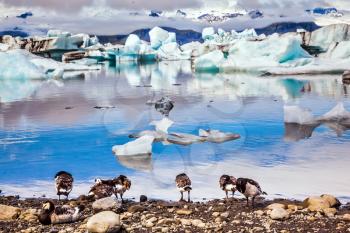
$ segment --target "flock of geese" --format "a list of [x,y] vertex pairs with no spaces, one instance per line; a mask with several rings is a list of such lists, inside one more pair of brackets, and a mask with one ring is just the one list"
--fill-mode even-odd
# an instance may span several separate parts
[[[66,205],[56,207],[52,201],[47,201],[43,204],[39,220],[44,225],[52,224],[67,223],[78,221],[81,217],[81,213],[84,209],[84,206],[73,207]],[[228,192],[232,192],[232,197],[237,190],[244,195],[247,201],[247,206],[249,206],[249,198],[252,198],[252,206],[254,209],[254,201],[257,196],[264,194],[267,195],[262,190],[259,184],[254,180],[246,178],[240,178],[236,179],[235,177],[227,175],[222,175],[219,180],[220,187],[225,193],[228,199]],[[118,193],[123,202],[123,194],[131,188],[131,182],[124,174],[117,177],[109,180],[95,179],[95,183],[91,188],[88,194],[88,198],[96,200],[115,195],[118,200]],[[74,177],[66,171],[60,171],[55,176],[55,186],[56,192],[60,200],[62,194],[67,199],[73,188]],[[181,195],[180,201],[184,201],[183,193],[187,191],[188,202],[190,202],[190,193],[192,189],[192,183],[190,178],[184,173],[182,173],[176,176],[175,181],[176,186]]]
[[[77,221],[80,219],[84,206],[73,207],[66,205],[56,207],[52,201],[47,201],[43,204],[39,220],[43,225],[51,224],[68,223]],[[131,188],[131,182],[125,175],[121,175],[109,180],[95,179],[95,184],[90,189],[88,195],[88,199],[97,200],[115,195],[118,200],[118,194],[123,202],[123,194]],[[249,206],[249,198],[252,198],[252,205],[254,209],[254,201],[257,196],[265,194],[262,190],[257,182],[251,179],[245,178],[237,178],[227,175],[222,175],[219,180],[220,187],[226,194],[226,198],[228,198],[228,192],[232,192],[232,197],[237,190],[246,197],[247,202],[247,206]],[[55,176],[55,186],[57,195],[60,201],[62,194],[67,199],[73,188],[74,177],[66,171],[60,171]],[[180,201],[184,201],[183,193],[187,191],[188,202],[190,202],[190,193],[192,189],[192,183],[189,177],[184,172],[176,176],[175,181],[176,186],[181,195]],[[164,97],[154,103],[156,110],[166,117],[174,107],[174,103],[169,97]],[[202,131],[201,133],[208,137],[211,132],[209,131]],[[235,134],[234,138],[238,138]]]

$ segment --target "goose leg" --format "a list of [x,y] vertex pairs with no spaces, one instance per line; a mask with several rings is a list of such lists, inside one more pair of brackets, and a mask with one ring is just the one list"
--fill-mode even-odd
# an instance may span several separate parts
[[234,195],[235,191],[232,191],[232,197],[234,197]]
[[247,196],[246,198],[247,204],[245,205],[249,206],[249,200]]
[[190,202],[190,191],[188,191],[188,202]]
[[123,201],[123,194],[121,192],[120,195],[122,203],[123,203],[124,199]]
[[60,201],[60,194],[58,194],[58,198],[59,196],[58,200]]
[[228,198],[228,191],[225,190],[226,198],[227,200]]
[[255,197],[256,196],[252,197],[252,206],[254,209],[254,203]]
[[179,192],[181,193],[181,197],[180,201],[184,200],[183,199],[183,192]]

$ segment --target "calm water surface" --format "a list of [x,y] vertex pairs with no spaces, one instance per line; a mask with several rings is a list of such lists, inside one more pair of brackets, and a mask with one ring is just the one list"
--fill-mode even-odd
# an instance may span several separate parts
[[[125,195],[130,198],[145,194],[153,198],[174,200],[180,197],[174,185],[174,176],[185,171],[193,181],[192,197],[198,200],[205,198],[220,198],[225,195],[218,187],[218,177],[225,173],[240,177],[250,177],[258,181],[271,198],[280,196],[300,199],[306,196],[327,193],[333,194],[345,201],[350,201],[350,131],[336,124],[320,126],[307,135],[298,125],[284,125],[283,106],[292,104],[311,109],[316,116],[326,113],[339,102],[343,102],[346,108],[350,111],[349,86],[342,85],[340,76],[310,76],[262,78],[246,74],[196,74],[191,72],[191,64],[187,62],[164,62],[157,64],[140,66],[128,65],[117,67],[106,64],[102,71],[86,74],[84,79],[68,79],[61,81],[0,80],[0,188],[4,194],[18,194],[24,197],[47,195],[55,197],[53,177],[58,170],[67,170],[74,175],[76,183],[71,196],[87,193],[95,177],[113,177],[123,173],[132,179],[132,189]],[[175,102],[175,106],[169,117],[176,123],[168,131],[197,134],[200,128],[221,130],[241,134],[241,139],[220,144],[204,143],[187,146],[154,144],[152,157],[116,157],[111,150],[112,146],[130,141],[128,134],[151,128],[149,122],[163,118],[147,101],[159,99],[164,96],[170,96]],[[99,109],[94,106],[115,107]]]

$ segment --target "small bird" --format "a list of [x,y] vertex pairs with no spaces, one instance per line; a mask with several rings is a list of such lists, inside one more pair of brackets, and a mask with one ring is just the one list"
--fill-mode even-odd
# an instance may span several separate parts
[[61,172],[56,173],[55,178],[55,186],[58,197],[59,195],[59,199],[60,201],[60,196],[62,195],[66,196],[66,199],[68,199],[68,197],[73,187],[73,182],[74,180],[71,174],[67,172],[63,171],[59,171]]
[[39,222],[44,225],[55,224],[68,223],[72,223],[77,221],[81,218],[81,214],[84,209],[84,206],[79,206],[74,208],[70,206],[66,205],[59,207],[58,205],[56,208],[52,201],[46,201],[43,205],[42,209],[39,216]]
[[235,177],[227,175],[222,175],[219,180],[220,188],[226,193],[226,197],[228,200],[228,192],[231,191],[232,191],[232,195],[233,197],[236,190],[236,185],[237,179]]
[[98,199],[99,199],[112,196],[114,193],[114,185],[111,183],[106,183],[106,181],[103,182],[102,180],[98,179],[95,180],[95,185],[91,187],[91,188],[88,194],[89,197],[92,197],[97,200]]
[[168,116],[169,116],[170,111],[172,110],[174,106],[174,102],[168,97],[162,97],[161,99],[155,102],[155,109],[163,115]]
[[181,198],[180,201],[183,201],[183,192],[188,192],[188,202],[190,202],[190,192],[192,189],[191,185],[191,181],[189,177],[184,173],[180,173],[182,174],[177,175],[175,181],[177,189],[179,190],[181,194]]
[[254,201],[256,197],[263,194],[263,195],[267,195],[267,193],[262,191],[262,190],[259,184],[255,181],[251,179],[245,178],[238,178],[236,184],[236,189],[246,197],[247,202],[247,206],[249,206],[249,197],[253,198],[252,199],[252,206],[254,209]]

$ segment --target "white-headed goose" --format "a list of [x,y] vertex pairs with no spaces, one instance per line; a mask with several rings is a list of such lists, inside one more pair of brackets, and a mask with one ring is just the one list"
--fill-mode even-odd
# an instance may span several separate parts
[[228,193],[229,191],[233,193],[232,194],[233,197],[236,190],[236,183],[237,179],[235,177],[227,175],[222,175],[220,178],[219,183],[220,187],[224,192],[225,190],[226,197],[228,200]]
[[236,184],[236,189],[246,197],[247,202],[247,206],[249,206],[249,197],[252,198],[252,205],[254,209],[254,201],[257,196],[262,195],[262,194],[267,195],[265,192],[263,192],[259,184],[255,181],[251,179],[245,178],[238,178]]
[[190,202],[190,192],[192,189],[191,185],[191,181],[189,177],[184,173],[180,173],[182,174],[177,175],[175,181],[177,189],[179,190],[181,194],[181,198],[180,201],[183,201],[183,192],[188,192],[188,202]]
[[39,216],[39,222],[44,225],[55,224],[68,223],[72,223],[78,221],[81,217],[81,213],[84,209],[84,206],[73,207],[65,205],[60,207],[58,205],[56,208],[52,201],[46,201],[43,205],[42,209]]
[[73,186],[73,182],[74,180],[71,174],[65,171],[59,171],[55,176],[55,186],[58,197],[59,195],[59,199],[60,201],[60,196],[62,195],[66,196],[67,200],[69,195],[72,190]]

